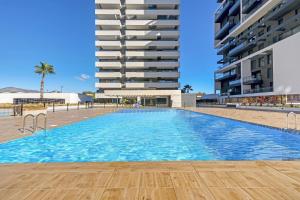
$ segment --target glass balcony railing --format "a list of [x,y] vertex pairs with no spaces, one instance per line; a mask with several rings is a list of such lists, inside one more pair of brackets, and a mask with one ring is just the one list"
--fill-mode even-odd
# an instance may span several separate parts
[[258,4],[262,2],[262,0],[249,0],[246,2],[247,1],[243,2],[243,7],[242,9],[244,14],[247,14],[251,12]]
[[223,80],[228,78],[232,78],[236,76],[237,74],[236,70],[233,70],[228,72],[216,74],[216,80]]
[[241,6],[240,1],[241,0],[236,0],[236,1],[233,5],[229,10],[229,16],[234,16],[238,14],[240,9],[240,4]]
[[232,87],[240,86],[241,84],[241,79],[236,80],[232,81],[229,82],[229,86]]
[[234,43],[232,42],[227,42],[227,43],[218,49],[217,55],[223,55],[224,53],[228,53],[231,48],[234,47]]
[[244,94],[249,94],[258,93],[262,93],[273,92],[273,87],[266,87],[264,88],[250,89],[244,90]]
[[248,42],[244,42],[240,44],[234,48],[229,52],[228,56],[233,57],[234,57],[254,47],[255,47],[256,43],[255,39],[254,41]]
[[269,16],[268,17],[269,20],[277,20],[292,9],[298,8],[300,5],[300,1],[298,0],[283,0],[281,4],[280,3],[280,7],[273,11],[273,13]]
[[255,75],[257,76],[252,76],[244,77],[243,79],[243,83],[247,85],[248,84],[257,84],[262,82],[262,76],[260,75]]
[[216,11],[215,16],[215,22],[217,23],[222,21],[222,20],[226,15],[233,4],[233,0],[227,0],[227,2],[221,5],[221,7]]
[[235,23],[233,21],[229,20],[228,22],[224,24],[224,26],[220,28],[220,30],[216,32],[215,39],[222,39],[228,34],[230,29],[234,26],[235,26]]

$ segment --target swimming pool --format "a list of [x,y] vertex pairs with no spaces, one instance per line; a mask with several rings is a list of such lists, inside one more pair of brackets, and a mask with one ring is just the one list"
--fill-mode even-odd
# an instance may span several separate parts
[[167,161],[190,160],[273,160],[300,159],[300,135],[279,131],[281,130],[272,129],[208,115],[188,111],[169,109],[142,109],[140,110],[124,110],[90,119],[62,127],[46,131],[41,131],[32,136],[0,144],[0,163],[23,163],[46,162],[90,162],[113,161]]

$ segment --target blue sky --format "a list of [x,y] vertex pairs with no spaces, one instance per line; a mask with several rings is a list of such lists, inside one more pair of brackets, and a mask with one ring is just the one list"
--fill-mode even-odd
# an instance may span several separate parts
[[[48,62],[56,67],[56,75],[47,77],[46,84],[46,90],[59,90],[63,85],[63,91],[68,92],[74,91],[79,92],[88,90],[95,91],[94,84],[95,83],[94,74],[96,70],[94,66],[95,57],[94,54],[94,0],[0,0],[0,88],[10,86],[32,89],[39,89],[39,85],[40,77],[33,73],[34,66],[41,61]],[[213,47],[213,13],[217,6],[216,1],[206,0],[204,4],[202,0],[181,0],[181,70],[181,85],[188,84],[192,85],[195,91],[213,92],[213,72],[216,67],[217,56]]]

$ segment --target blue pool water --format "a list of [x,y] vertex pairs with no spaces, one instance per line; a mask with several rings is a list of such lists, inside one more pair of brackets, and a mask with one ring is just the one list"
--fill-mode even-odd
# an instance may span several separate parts
[[126,110],[101,116],[62,127],[53,129],[46,132],[41,131],[32,136],[0,144],[0,163],[56,162],[85,162],[108,161],[166,161],[189,160],[271,160],[300,159],[300,135],[280,131],[222,118],[187,111],[167,109],[152,109],[150,110]]

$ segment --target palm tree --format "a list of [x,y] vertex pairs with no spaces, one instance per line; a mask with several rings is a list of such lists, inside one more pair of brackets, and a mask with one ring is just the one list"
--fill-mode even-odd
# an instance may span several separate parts
[[187,84],[187,85],[184,86],[182,90],[183,93],[190,93],[190,91],[194,91],[193,90],[192,86]]
[[47,74],[55,74],[54,66],[51,65],[46,63],[40,62],[40,65],[35,66],[35,73],[40,74],[42,76],[40,84],[40,98],[43,99],[44,93],[44,84],[45,78]]

